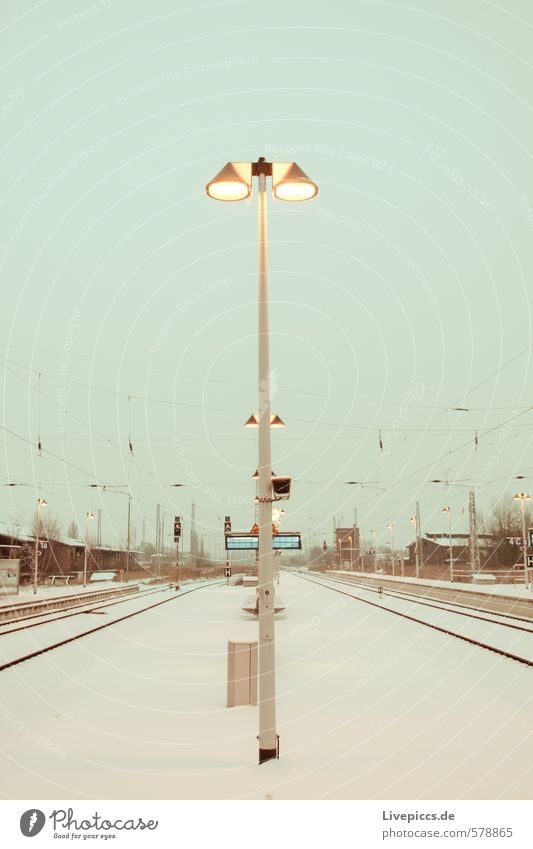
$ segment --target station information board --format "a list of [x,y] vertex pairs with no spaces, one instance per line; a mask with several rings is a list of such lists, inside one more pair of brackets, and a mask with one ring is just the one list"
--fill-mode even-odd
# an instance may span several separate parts
[[[258,550],[258,534],[242,533],[231,533],[225,535],[225,542],[226,550],[232,551],[253,550]],[[284,532],[272,535],[272,541],[273,549],[278,550],[301,550],[301,534],[293,532]]]
[[18,594],[19,585],[20,559],[0,559],[0,594]]

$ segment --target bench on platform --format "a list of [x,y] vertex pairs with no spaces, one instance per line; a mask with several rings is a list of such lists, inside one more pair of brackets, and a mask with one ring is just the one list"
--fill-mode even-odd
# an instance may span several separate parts
[[71,579],[77,576],[67,575],[50,575],[49,578],[51,586],[54,586],[56,583],[56,581],[63,581],[65,586],[69,585]]

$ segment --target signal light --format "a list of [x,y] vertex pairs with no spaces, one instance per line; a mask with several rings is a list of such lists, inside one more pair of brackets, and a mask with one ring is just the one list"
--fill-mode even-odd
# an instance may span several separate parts
[[174,542],[178,542],[181,536],[181,517],[179,516],[175,516],[174,521]]
[[231,517],[229,516],[225,516],[224,525],[224,533],[227,534],[231,533]]
[[290,495],[291,484],[292,478],[284,476],[272,476],[272,483],[273,497],[274,501],[288,499]]

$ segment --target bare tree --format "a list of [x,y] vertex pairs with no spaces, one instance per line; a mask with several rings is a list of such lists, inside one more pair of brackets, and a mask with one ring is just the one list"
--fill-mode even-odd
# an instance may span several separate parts
[[[492,504],[490,512],[485,521],[486,532],[494,537],[491,547],[490,561],[496,566],[511,567],[522,561],[522,552],[519,546],[512,544],[510,540],[522,537],[522,521],[520,504],[511,497],[507,496]],[[531,512],[527,509],[525,510],[526,528],[531,527]]]
[[[513,498],[507,497],[497,502],[492,505],[490,514],[485,521],[485,525],[487,528],[487,533],[491,533],[499,539],[503,539],[507,537],[512,537],[521,536],[522,527],[521,512],[519,505]],[[531,526],[531,517],[530,512],[527,508],[525,512],[526,522],[526,527]]]
[[[39,519],[39,537],[43,539],[56,540],[62,536],[60,523],[56,516],[48,514],[44,516],[44,512],[40,512]],[[33,522],[31,526],[33,535],[35,536],[37,531],[37,515],[34,515]]]
[[81,538],[79,527],[77,523],[73,520],[69,523],[66,534],[69,538],[73,539],[80,540]]

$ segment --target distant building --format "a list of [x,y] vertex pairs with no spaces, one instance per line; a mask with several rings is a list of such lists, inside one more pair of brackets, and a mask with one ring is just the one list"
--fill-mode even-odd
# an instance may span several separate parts
[[[421,537],[420,567],[439,567],[443,570],[450,567],[450,541],[454,569],[454,573],[468,572],[470,567],[469,534],[465,533],[454,533],[451,538],[446,533],[427,533]],[[495,539],[494,535],[486,534],[478,534],[478,541],[480,552],[480,559],[482,565],[487,561]],[[416,545],[414,541],[408,545],[408,564],[413,570],[416,566]]]
[[[83,542],[66,537],[55,539],[48,538],[43,531],[39,538],[39,575],[40,579],[49,575],[70,575],[83,571],[85,546]],[[29,579],[33,573],[35,552],[35,537],[19,528],[13,533],[5,523],[0,523],[0,549],[3,557],[20,560],[20,580]],[[88,572],[112,570],[117,571],[126,569],[127,552],[123,549],[101,546],[90,545],[88,549]],[[137,552],[130,551],[130,569],[135,568]]]
[[345,568],[356,569],[360,558],[360,543],[359,528],[355,527],[349,528],[335,528],[335,560],[340,568]]

